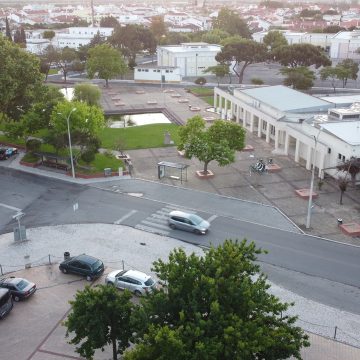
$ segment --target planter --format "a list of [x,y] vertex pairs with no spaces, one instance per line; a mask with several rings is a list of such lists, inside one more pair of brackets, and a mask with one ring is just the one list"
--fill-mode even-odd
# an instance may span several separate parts
[[215,176],[213,172],[209,170],[207,170],[206,174],[203,170],[199,170],[195,172],[197,173],[196,174],[198,178],[203,179],[209,179],[214,177]]
[[31,163],[23,161],[20,161],[20,163],[21,165],[34,168],[39,166],[40,164],[39,162]]

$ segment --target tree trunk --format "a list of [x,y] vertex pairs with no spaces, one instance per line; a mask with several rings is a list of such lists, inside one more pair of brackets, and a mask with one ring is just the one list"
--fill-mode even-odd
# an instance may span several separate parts
[[116,339],[117,338],[113,337],[112,342],[113,356],[113,360],[117,360],[117,348]]
[[109,86],[108,81],[110,80],[106,79],[105,78],[106,85],[105,85],[107,89]]
[[67,71],[65,70],[63,70],[64,80],[65,84],[67,81]]
[[343,200],[342,202],[343,198],[344,191],[341,191],[340,194],[340,205],[343,205]]
[[207,162],[204,162],[204,166],[203,173],[206,175],[208,172],[208,167],[209,161],[205,161]]

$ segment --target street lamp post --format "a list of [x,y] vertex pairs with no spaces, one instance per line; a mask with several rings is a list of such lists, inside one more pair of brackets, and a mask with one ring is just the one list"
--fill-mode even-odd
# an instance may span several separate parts
[[[68,134],[69,145],[70,157],[72,173],[72,177],[75,178],[75,172],[73,159],[72,148],[71,140],[70,127],[70,122],[69,124],[71,114],[75,111],[76,111],[76,108],[73,108],[69,113],[67,117],[66,116]],[[62,113],[58,113],[59,115],[63,115]]]
[[313,196],[314,178],[315,173],[316,157],[316,153],[317,145],[320,134],[322,130],[322,127],[320,126],[317,136],[313,135],[314,140],[315,144],[313,158],[313,164],[311,176],[310,188],[308,205],[307,214],[306,225],[306,229],[309,229],[311,225],[311,221],[312,201]]

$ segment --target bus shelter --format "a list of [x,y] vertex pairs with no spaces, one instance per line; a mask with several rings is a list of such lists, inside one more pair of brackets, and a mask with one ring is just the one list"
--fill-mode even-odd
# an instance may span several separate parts
[[190,165],[180,163],[176,163],[164,161],[162,161],[157,164],[158,166],[158,178],[161,179],[165,177],[172,179],[179,180],[182,182],[187,180],[187,169]]

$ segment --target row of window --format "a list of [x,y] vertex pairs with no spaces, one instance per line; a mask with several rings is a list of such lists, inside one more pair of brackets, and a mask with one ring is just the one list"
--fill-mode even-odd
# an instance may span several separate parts
[[[149,69],[137,69],[138,72],[149,72]],[[165,73],[173,73],[173,70],[165,70]],[[155,72],[160,73],[161,71],[162,70],[158,70],[154,69],[153,72]]]

